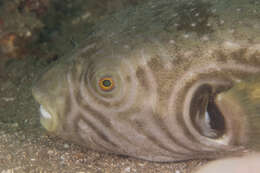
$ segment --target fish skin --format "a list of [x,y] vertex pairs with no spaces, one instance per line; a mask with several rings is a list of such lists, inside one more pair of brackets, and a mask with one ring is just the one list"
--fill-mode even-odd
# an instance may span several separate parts
[[[240,121],[248,121],[244,124],[244,128],[248,130],[244,131],[245,134],[240,136],[245,136],[247,141],[247,148],[250,148],[256,151],[259,151],[260,147],[259,137],[260,127],[258,123],[260,118],[259,114],[260,106],[260,79],[259,75],[255,76],[254,75],[236,84],[230,89],[226,91],[221,93],[216,97],[215,102],[219,109],[223,114],[237,115],[241,115],[242,119],[235,119],[232,121],[239,121],[235,124],[241,125]],[[232,129],[237,129],[236,127]]]
[[[226,115],[214,116],[219,114],[214,102],[215,96],[229,89],[237,83],[251,76],[257,76],[260,72],[260,37],[259,4],[250,3],[246,0],[193,1],[163,0],[151,0],[145,4],[119,12],[97,24],[89,35],[84,37],[77,49],[72,51],[57,64],[46,72],[33,87],[33,96],[53,118],[47,119],[41,116],[41,123],[47,130],[57,135],[91,149],[99,151],[127,155],[146,160],[164,162],[203,158],[214,158],[242,153],[248,149],[247,127],[245,124],[249,122],[250,116],[244,115],[234,117],[235,121],[225,122],[230,116]],[[99,78],[112,76],[116,87],[110,92],[102,92],[98,85]],[[206,122],[205,113],[206,108],[211,113]],[[230,124],[238,128],[229,133]],[[238,121],[242,119],[246,121]]]

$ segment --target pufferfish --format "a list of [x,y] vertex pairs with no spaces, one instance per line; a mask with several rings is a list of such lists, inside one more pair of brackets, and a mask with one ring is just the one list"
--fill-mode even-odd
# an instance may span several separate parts
[[215,158],[232,155],[251,150],[260,150],[260,136],[259,132],[260,122],[259,108],[260,90],[259,76],[260,72],[260,5],[257,1],[239,0],[220,0],[216,1],[208,0],[201,1],[195,0],[150,0],[142,4],[118,12],[97,23],[89,34],[82,36],[82,43],[51,68],[37,81],[32,90],[34,97],[40,105],[41,123],[49,132],[93,150],[118,154],[153,161],[164,162],[203,158]]

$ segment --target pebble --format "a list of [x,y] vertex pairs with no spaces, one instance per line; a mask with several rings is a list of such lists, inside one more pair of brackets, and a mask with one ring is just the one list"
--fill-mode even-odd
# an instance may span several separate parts
[[6,160],[11,160],[12,159],[12,155],[10,154],[8,154],[6,158],[8,159]]
[[131,171],[131,169],[132,168],[128,167],[124,169],[124,172],[127,173]]
[[6,170],[2,170],[1,173],[14,173],[14,170],[13,169],[10,169]]
[[50,155],[54,153],[54,151],[50,150],[46,153],[48,153]]
[[174,40],[170,40],[169,43],[171,44],[175,44],[177,42]]
[[11,97],[3,97],[2,99],[7,102],[10,102],[15,100],[15,98]]
[[17,123],[13,123],[12,122],[11,127],[15,128],[19,126],[20,125],[16,122]]
[[64,144],[64,148],[67,149],[69,148],[69,145],[68,144]]
[[138,163],[138,165],[142,167],[146,165],[143,163]]

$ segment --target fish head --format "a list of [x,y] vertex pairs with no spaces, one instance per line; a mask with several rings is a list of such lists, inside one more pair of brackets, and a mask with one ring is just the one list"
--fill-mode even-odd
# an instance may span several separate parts
[[[141,54],[136,57],[136,53],[131,50],[125,45],[121,47],[114,53],[111,47],[106,47],[104,42],[100,45],[93,43],[73,55],[64,61],[55,65],[46,72],[33,86],[32,91],[34,97],[40,105],[41,123],[48,131],[63,134],[65,125],[68,117],[72,122],[75,117],[69,115],[82,113],[93,114],[105,114],[109,117],[118,116],[117,118],[124,119],[124,111],[128,114],[135,114],[143,110],[142,106],[149,107],[148,113],[153,110],[156,100],[156,80],[145,78],[152,75],[150,70],[145,67],[146,60],[141,50]],[[147,111],[142,111],[143,115]],[[91,112],[86,112],[87,109]]]
[[[260,75],[260,40],[245,40],[235,37],[233,33],[228,30],[229,26],[214,26],[210,33],[186,33],[177,25],[173,31],[168,30],[169,23],[163,23],[160,14],[155,21],[151,16],[147,19],[148,12],[143,15],[135,15],[133,26],[129,27],[124,21],[108,20],[107,25],[99,24],[96,31],[80,48],[46,72],[33,87],[34,98],[40,103],[41,123],[47,130],[74,142],[95,150],[126,155],[153,161],[175,161],[199,158],[213,158],[245,151],[260,141],[251,139],[258,138],[257,128],[260,120],[254,118],[258,113],[258,108],[251,112],[246,109],[252,105],[257,105],[258,101],[253,99],[243,102],[237,100],[243,100],[249,92],[243,92],[240,98],[238,93],[243,91],[235,89],[242,83],[253,85],[246,80],[251,77],[256,78]],[[252,38],[258,34],[257,28],[248,28],[246,37]],[[170,5],[177,5],[169,1],[170,4],[158,6],[172,13]],[[174,21],[169,14],[165,13],[165,20]],[[238,33],[244,33],[244,28],[237,28]],[[129,17],[128,13],[124,13],[126,18]],[[211,20],[219,20],[214,16]],[[151,26],[155,26],[149,30],[145,30]],[[154,7],[148,6],[148,11]],[[155,9],[153,15],[158,15]],[[258,124],[252,127],[252,123]],[[141,26],[138,22],[143,21]],[[161,3],[168,3],[168,0]],[[230,92],[234,94],[226,94]]]
[[62,116],[66,111],[66,96],[69,91],[66,82],[66,78],[64,75],[67,65],[63,64],[59,64],[59,68],[53,68],[47,71],[43,77],[35,83],[35,84],[32,89],[33,97],[37,100],[40,105],[40,106],[39,110],[41,114],[40,121],[44,128],[48,129],[48,131],[52,132],[58,129],[60,123],[63,118],[63,116]]
[[[150,160],[174,160],[170,158],[160,157],[154,159],[154,155],[164,151],[153,152],[145,147],[146,143],[150,145],[155,145],[153,151],[159,148],[168,152],[182,152],[177,158],[181,160],[196,157],[191,154],[187,155],[188,151],[198,150],[202,152],[202,158],[209,157],[204,153],[228,153],[245,149],[251,139],[248,135],[248,131],[252,117],[250,112],[246,112],[241,102],[227,102],[236,97],[224,102],[227,92],[246,79],[251,76],[259,76],[260,67],[250,64],[234,64],[234,60],[220,60],[215,50],[210,54],[197,54],[198,49],[179,52],[182,59],[175,58],[171,59],[170,52],[165,50],[168,54],[163,55],[162,44],[158,45],[157,41],[142,40],[136,50],[125,45],[114,47],[102,45],[98,46],[94,43],[74,55],[67,62],[58,64],[45,73],[41,79],[33,86],[33,94],[36,100],[40,103],[41,123],[46,129],[66,139],[74,141],[96,150],[130,155]],[[150,155],[137,155],[136,152],[145,148]],[[164,141],[173,142],[172,146],[179,148],[171,150],[171,145],[163,144]],[[227,51],[228,55],[234,51]]]

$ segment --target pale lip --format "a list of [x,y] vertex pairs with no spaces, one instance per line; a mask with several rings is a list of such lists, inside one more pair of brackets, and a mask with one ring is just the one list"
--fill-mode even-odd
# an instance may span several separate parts
[[40,106],[40,112],[42,117],[47,119],[51,119],[52,117],[52,116],[46,109],[45,110],[41,104]]

